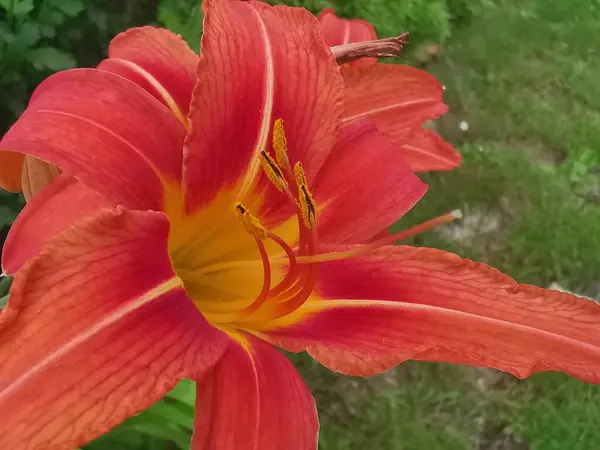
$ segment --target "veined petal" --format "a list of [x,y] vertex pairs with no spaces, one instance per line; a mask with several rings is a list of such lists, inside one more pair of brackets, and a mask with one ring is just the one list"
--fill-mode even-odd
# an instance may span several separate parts
[[317,220],[320,240],[330,243],[364,243],[395,222],[414,206],[426,191],[427,187],[412,171],[396,147],[377,132],[376,126],[370,120],[358,120],[344,127],[332,152],[319,174],[315,191],[315,197],[319,208]]
[[92,214],[102,208],[115,206],[103,196],[67,174],[62,174],[57,180],[39,193],[32,201],[27,204],[12,226],[5,241],[2,256],[2,271],[7,274],[15,274],[26,261],[38,254],[43,244],[52,237],[69,227],[77,220]]
[[408,143],[401,146],[401,150],[412,170],[416,172],[422,172],[438,170],[450,170],[460,166],[462,160],[462,156],[452,145],[445,141],[436,133],[426,128],[422,128],[413,134]]
[[568,294],[520,284],[486,265],[462,259],[456,255],[433,249],[399,246],[383,248],[375,255],[356,259],[322,264],[319,268],[319,283],[314,301],[307,302],[303,308],[304,319],[295,325],[272,331],[273,341],[295,351],[306,349],[314,358],[333,370],[352,375],[371,375],[382,372],[408,359],[431,360],[496,368],[523,379],[533,373],[552,370],[562,371],[586,381],[600,382],[600,304]]
[[181,176],[182,144],[186,130],[166,107],[134,83],[114,74],[94,69],[74,69],[59,73],[47,79],[36,89],[26,111],[7,133],[0,143],[0,149],[25,153],[50,162],[110,198],[128,207],[159,210],[163,209],[164,183],[180,184]]
[[[447,111],[447,107],[443,102],[443,90],[441,84],[431,75],[424,71],[400,64],[378,64],[367,67],[342,67],[341,72],[344,78],[345,88],[344,123],[366,117],[375,121],[381,133],[399,146],[409,142],[413,135],[420,129],[425,121],[437,118]],[[368,89],[368,95],[364,94]]]
[[232,340],[225,354],[213,369],[197,382],[196,414],[192,450],[236,450],[241,448],[251,450],[309,450],[317,448],[318,420],[314,399],[294,367],[283,354],[268,344],[244,334],[236,340]]
[[55,166],[31,156],[26,156],[23,167],[22,180],[22,187],[24,196],[27,202],[31,201],[33,197],[54,181],[60,174],[60,170]]
[[185,294],[181,281],[175,275],[167,251],[168,220],[162,213],[118,210],[104,210],[91,219],[84,219],[46,244],[39,255],[17,272],[7,307],[0,316],[0,447],[26,450],[77,447],[106,432],[126,418],[148,407],[184,377],[197,378],[221,356],[225,346],[224,335],[209,326]]
[[181,37],[165,29],[147,26],[138,28],[132,28],[118,35],[111,41],[108,51],[109,58],[100,63],[98,68],[121,75],[139,85],[171,109],[178,119],[187,125],[186,117],[188,112],[192,93],[196,80],[196,66],[198,62],[198,56]]
[[[359,19],[347,19],[339,18],[331,8],[325,8],[319,13],[318,18],[321,24],[321,29],[325,42],[331,47],[351,43],[367,41],[377,39],[377,34],[373,26],[369,22]],[[377,58],[364,58],[350,63],[352,65],[371,65],[377,62]]]
[[258,2],[212,1],[207,8],[197,74],[198,80],[193,96],[189,117],[190,129],[185,145],[184,178],[188,211],[192,212],[214,200],[220,190],[228,192],[229,197],[241,200],[252,189],[263,192],[261,186],[271,188],[267,179],[263,174],[258,156],[260,151],[271,149],[271,130],[275,119],[283,119],[287,137],[291,163],[302,160],[311,183],[332,146],[342,109],[342,81],[332,54],[321,38],[318,21],[305,10],[283,6],[273,7]]
[[21,191],[21,185],[24,159],[24,155],[17,153],[0,151],[0,188],[1,188],[10,192],[17,192]]

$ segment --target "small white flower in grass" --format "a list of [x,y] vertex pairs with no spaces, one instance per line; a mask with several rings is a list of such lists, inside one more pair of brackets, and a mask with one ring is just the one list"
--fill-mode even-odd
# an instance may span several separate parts
[[464,120],[459,123],[459,127],[462,131],[466,132],[469,128],[469,125],[467,121]]

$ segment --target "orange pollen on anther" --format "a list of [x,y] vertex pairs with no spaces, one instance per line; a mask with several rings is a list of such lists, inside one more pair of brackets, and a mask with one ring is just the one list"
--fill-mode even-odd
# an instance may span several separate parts
[[277,161],[281,167],[286,168],[290,168],[290,165],[288,155],[287,140],[284,129],[282,119],[277,119],[274,123],[273,128],[273,132],[272,137],[273,147]]

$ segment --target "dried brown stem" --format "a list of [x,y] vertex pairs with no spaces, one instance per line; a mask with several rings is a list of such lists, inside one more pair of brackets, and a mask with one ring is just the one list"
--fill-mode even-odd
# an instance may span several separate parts
[[400,55],[407,38],[408,32],[396,37],[347,44],[331,47],[333,53],[338,64],[343,64],[365,57],[373,57],[377,58],[396,57]]

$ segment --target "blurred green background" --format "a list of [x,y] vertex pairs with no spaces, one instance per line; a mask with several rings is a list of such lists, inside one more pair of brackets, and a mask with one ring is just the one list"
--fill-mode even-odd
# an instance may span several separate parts
[[[420,66],[436,74],[444,85],[451,112],[436,123],[439,132],[458,147],[466,158],[462,167],[454,172],[423,175],[431,191],[397,226],[401,228],[459,207],[466,215],[462,221],[415,238],[412,244],[444,248],[479,261],[486,261],[522,281],[548,287],[552,282],[597,299],[600,291],[600,69],[600,0],[288,0],[280,3],[306,7],[315,12],[331,6],[341,15],[371,20],[382,37],[410,31],[410,43],[405,57],[395,62]],[[367,379],[344,377],[328,372],[300,354],[292,357],[317,397],[322,424],[320,449],[327,450],[447,450],[592,450],[600,447],[600,389],[559,374],[539,374],[523,382],[493,371],[429,363],[409,363],[380,376]],[[0,0],[0,131],[4,132],[22,111],[33,88],[51,72],[74,66],[94,66],[104,57],[109,38],[128,27],[151,23],[171,28],[198,48],[202,19],[197,0],[45,0]],[[193,419],[194,386],[183,382],[161,402],[84,448],[89,449],[188,449]],[[5,234],[22,204],[19,196],[0,195],[0,226]]]

